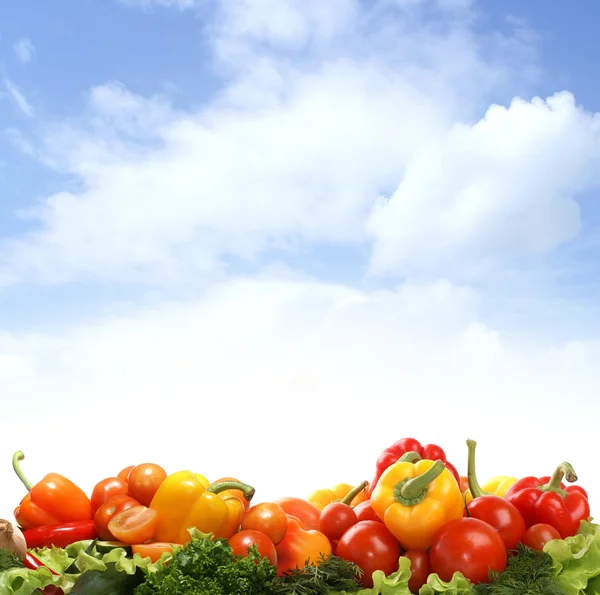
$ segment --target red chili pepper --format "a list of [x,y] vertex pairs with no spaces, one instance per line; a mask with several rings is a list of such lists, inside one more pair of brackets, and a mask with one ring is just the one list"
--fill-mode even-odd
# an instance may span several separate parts
[[376,464],[376,472],[374,477],[370,484],[367,495],[370,497],[382,474],[388,467],[395,463],[405,454],[409,452],[417,452],[423,459],[434,460],[440,460],[444,462],[446,467],[452,474],[460,486],[460,477],[454,466],[448,462],[444,450],[440,447],[434,444],[428,444],[423,446],[418,440],[411,438],[404,438],[399,440],[382,452],[379,457]]
[[[33,570],[37,570],[38,568],[45,567],[50,571],[52,575],[58,576],[58,573],[53,570],[45,565],[31,553],[27,552],[24,560],[24,564],[26,568]],[[62,589],[54,585],[47,585],[43,590],[37,590],[45,595],[65,595]]]
[[68,545],[75,542],[90,539],[95,539],[97,535],[93,519],[88,521],[79,521],[57,525],[45,526],[27,530],[23,532],[28,548],[34,549],[53,545],[56,547],[64,548]]
[[551,477],[546,476],[539,478],[530,476],[517,481],[506,494],[505,499],[518,508],[523,516],[528,527],[540,523],[549,524],[557,529],[563,539],[576,534],[582,520],[587,520],[590,515],[590,508],[586,491],[579,486],[572,486],[566,487],[562,482],[563,477],[571,483],[577,480],[577,476],[572,466],[566,462],[562,462]]

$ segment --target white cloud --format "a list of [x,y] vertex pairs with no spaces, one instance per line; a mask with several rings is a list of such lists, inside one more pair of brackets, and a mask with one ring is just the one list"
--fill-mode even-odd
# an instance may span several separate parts
[[4,86],[9,95],[10,98],[18,109],[27,117],[31,117],[35,114],[33,108],[27,99],[14,82],[8,79],[4,79]]
[[13,46],[14,51],[19,61],[25,64],[29,63],[34,57],[36,52],[33,44],[30,39],[26,38],[22,38],[16,42]]

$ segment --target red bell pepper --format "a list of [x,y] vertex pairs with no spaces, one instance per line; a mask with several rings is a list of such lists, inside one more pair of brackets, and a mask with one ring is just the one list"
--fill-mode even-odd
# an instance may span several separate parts
[[523,478],[515,483],[506,494],[505,499],[513,504],[522,514],[528,527],[540,523],[545,523],[556,528],[563,539],[576,534],[582,520],[587,520],[590,515],[590,506],[588,500],[587,492],[580,486],[572,486],[566,487],[562,482],[563,477],[570,483],[577,481],[577,476],[572,466],[566,462],[562,462],[551,477],[547,476],[539,478],[531,476]]
[[53,546],[63,548],[72,543],[79,541],[91,539],[95,539],[97,534],[93,519],[88,521],[79,521],[57,525],[45,526],[27,530],[23,532],[28,548],[32,549]]
[[417,440],[413,438],[404,438],[399,440],[382,452],[379,457],[376,464],[376,472],[373,479],[370,484],[367,495],[370,497],[384,471],[393,464],[397,462],[403,455],[409,452],[417,452],[423,459],[434,460],[441,460],[452,474],[460,487],[460,477],[455,467],[447,461],[446,454],[442,448],[434,444],[423,445]]

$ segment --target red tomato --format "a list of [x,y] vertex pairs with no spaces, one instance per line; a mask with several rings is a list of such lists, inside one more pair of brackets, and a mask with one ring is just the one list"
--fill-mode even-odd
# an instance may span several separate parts
[[286,497],[275,500],[275,503],[279,504],[286,514],[296,517],[300,520],[305,530],[318,530],[320,515],[319,509],[309,502],[300,498],[292,497]]
[[557,529],[551,525],[542,523],[538,523],[528,528],[523,535],[521,540],[524,545],[534,550],[542,551],[547,542],[557,539],[561,539],[561,535]]
[[288,525],[287,516],[282,507],[275,503],[270,502],[268,503],[260,503],[249,508],[243,519],[241,526],[242,530],[254,530],[262,532],[270,538],[274,545],[278,545],[284,538],[286,534]]
[[119,472],[118,475],[119,478],[125,480],[123,481],[128,481],[128,477],[130,472],[134,467],[134,465],[132,465],[126,467]]
[[507,552],[503,540],[495,529],[483,521],[475,518],[462,518],[451,521],[442,527],[435,535],[430,551],[430,561],[432,570],[444,581],[450,581],[455,571],[459,571],[473,583],[489,582],[489,571],[502,572],[506,568],[507,558]]
[[371,505],[370,499],[366,500],[354,507],[354,511],[357,517],[357,521],[371,520],[372,521],[382,522],[373,509]]
[[180,545],[163,542],[154,542],[152,543],[136,544],[132,546],[132,553],[134,554],[138,553],[143,558],[149,557],[153,563],[160,559],[163,553],[171,553],[174,545]]
[[397,570],[400,556],[400,544],[383,523],[374,521],[361,521],[349,528],[339,540],[336,550],[336,556],[353,562],[363,570],[362,585],[368,588],[373,588],[372,574],[376,570],[382,570],[386,575],[390,575]]
[[503,498],[491,495],[477,497],[467,505],[468,515],[473,518],[481,520],[495,528],[504,542],[507,550],[514,550],[521,540],[526,529],[525,521],[519,510],[512,504]]
[[150,463],[143,463],[132,468],[128,476],[129,495],[145,506],[149,506],[156,492],[161,484],[167,476],[166,471],[158,465]]
[[323,533],[332,541],[338,541],[347,530],[358,522],[357,516],[354,510],[349,506],[341,502],[334,502],[327,505],[321,512],[319,523],[319,530]]
[[428,578],[431,573],[431,567],[428,553],[424,551],[414,550],[409,550],[402,555],[411,561],[411,568],[410,566],[411,575],[408,586],[411,593],[417,594],[422,586],[426,583]]
[[137,544],[146,542],[152,539],[154,536],[158,520],[157,512],[153,509],[142,506],[134,506],[123,511],[115,515],[108,523],[108,529],[116,539],[124,543],[131,544]]
[[117,539],[108,529],[108,525],[112,518],[119,513],[135,506],[139,506],[139,502],[132,498],[126,495],[117,495],[109,498],[104,504],[99,507],[94,516],[94,523],[98,537],[102,540],[109,541]]
[[120,495],[128,495],[128,487],[127,482],[120,478],[116,477],[110,477],[97,483],[92,492],[91,501],[92,509],[95,513],[111,496]]
[[267,535],[259,531],[251,530],[242,530],[229,539],[229,544],[234,555],[244,557],[248,556],[249,550],[252,546],[256,545],[261,558],[267,557],[272,566],[277,566],[277,553],[274,545]]

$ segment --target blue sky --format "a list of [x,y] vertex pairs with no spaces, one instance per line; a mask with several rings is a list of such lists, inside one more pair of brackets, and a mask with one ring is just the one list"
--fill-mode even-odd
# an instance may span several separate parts
[[[568,398],[575,416],[595,410],[600,331],[598,258],[600,233],[600,93],[594,72],[600,56],[595,29],[600,9],[595,3],[483,2],[464,0],[307,0],[302,4],[287,0],[126,0],[57,0],[49,4],[26,1],[0,4],[0,380],[10,393],[37,404],[26,425],[14,407],[15,428],[43,427],[49,418],[65,428],[93,410],[99,424],[110,425],[114,412],[150,423],[168,394],[183,408],[198,407],[198,395],[215,395],[209,417],[223,415],[222,404],[249,392],[256,407],[269,403],[288,416],[300,402],[318,400],[325,411],[336,413],[340,395],[361,407],[374,393],[381,408],[396,402],[398,392],[434,399],[440,411],[433,424],[460,458],[464,439],[444,427],[444,415],[469,410],[463,430],[488,424],[495,400],[507,398],[541,421],[548,439],[560,428],[556,409]],[[400,433],[425,435],[428,424],[395,424],[391,417],[380,429],[364,465]],[[499,472],[501,430],[487,435],[491,472]],[[548,465],[580,450],[552,445],[542,462]],[[116,448],[106,455],[105,472],[120,464],[123,453]],[[221,463],[230,469],[216,475],[236,474],[232,454]],[[129,456],[164,456],[140,447]],[[271,422],[261,416],[254,425],[262,433]],[[29,446],[32,456],[43,454],[42,443]],[[314,481],[326,480],[326,472],[317,470]],[[301,442],[300,420],[292,435]],[[525,461],[510,463],[528,472]],[[132,436],[144,438],[139,423]],[[173,455],[164,465],[180,465]],[[346,426],[357,430],[352,414]],[[338,478],[355,484],[363,478]]]

